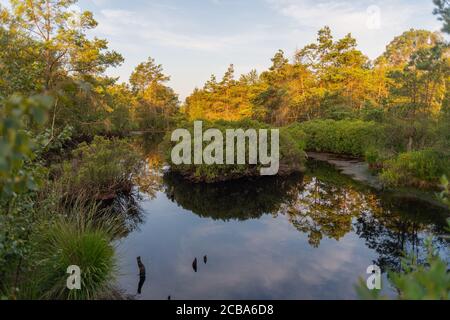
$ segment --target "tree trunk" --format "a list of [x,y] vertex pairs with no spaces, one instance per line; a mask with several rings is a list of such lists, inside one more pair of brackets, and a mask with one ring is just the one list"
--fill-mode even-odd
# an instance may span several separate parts
[[411,135],[409,138],[407,149],[408,152],[412,152],[413,148],[413,138]]

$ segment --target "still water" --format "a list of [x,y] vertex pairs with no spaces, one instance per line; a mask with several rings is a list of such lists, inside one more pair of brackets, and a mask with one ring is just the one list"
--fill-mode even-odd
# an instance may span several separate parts
[[[354,287],[360,277],[367,279],[366,268],[374,263],[385,270],[398,270],[403,252],[416,252],[421,258],[425,257],[425,240],[430,237],[444,259],[450,259],[449,241],[443,239],[446,213],[410,199],[404,200],[372,190],[342,174],[326,163],[313,161],[308,163],[308,172],[303,176],[294,175],[287,178],[268,177],[208,185],[190,183],[175,175],[162,173],[162,163],[155,154],[146,159],[145,169],[136,181],[136,194],[132,202],[137,205],[130,224],[130,233],[117,244],[119,268],[118,286],[127,294],[137,299],[214,299],[357,299]],[[145,283],[139,276],[137,260],[139,256],[146,269]],[[389,295],[395,294],[384,273],[383,278],[383,292]]]

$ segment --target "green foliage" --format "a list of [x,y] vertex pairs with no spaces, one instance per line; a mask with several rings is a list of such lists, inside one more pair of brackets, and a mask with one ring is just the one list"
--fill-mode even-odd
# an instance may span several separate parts
[[38,55],[40,48],[39,43],[30,38],[22,36],[18,30],[14,28],[5,28],[3,25],[5,17],[1,17],[2,11],[0,5],[0,46],[2,49],[0,52],[0,74],[2,75],[0,79],[0,96],[6,97],[15,93],[24,94],[28,94],[41,91],[43,87],[42,75],[45,67],[43,61],[31,59]]
[[385,135],[387,138],[383,144],[383,148],[389,151],[393,154],[410,151],[417,151],[429,148],[437,148],[444,136],[439,133],[437,128],[444,123],[431,117],[404,118],[390,115],[383,124]]
[[51,153],[60,154],[63,152],[65,145],[71,142],[73,133],[73,128],[67,125],[62,131],[57,134],[53,133],[51,129],[45,129],[42,133],[38,134],[35,140],[38,146],[38,148],[35,152],[38,159],[46,160],[47,156]]
[[206,82],[202,89],[195,89],[193,93],[186,99],[185,112],[189,120],[205,119],[211,121],[220,120],[235,121],[254,118],[259,119],[262,115],[258,111],[258,107],[253,104],[252,101],[260,91],[260,80],[255,70],[246,75],[244,75],[238,80],[235,79],[234,66],[230,65],[227,71],[219,82],[213,74],[210,80]]
[[[71,159],[55,165],[54,160],[64,158],[67,147],[97,136],[125,136],[133,130],[164,131],[179,117],[193,119],[228,120],[256,119],[277,126],[295,124],[281,128],[281,173],[302,170],[305,158],[303,150],[325,151],[365,158],[372,166],[383,169],[381,177],[386,184],[396,186],[435,187],[441,174],[449,174],[449,71],[448,46],[439,34],[421,30],[410,30],[392,40],[383,55],[372,64],[357,48],[356,40],[350,35],[335,40],[328,26],[319,31],[317,41],[299,50],[291,63],[280,49],[273,58],[271,68],[259,75],[255,70],[235,80],[233,64],[219,82],[214,76],[200,89],[196,89],[186,102],[183,116],[179,112],[178,96],[165,84],[170,78],[163,73],[163,68],[150,58],[137,66],[130,78],[130,86],[105,75],[106,68],[118,66],[123,60],[122,55],[108,49],[108,41],[87,36],[98,25],[90,11],[78,13],[72,10],[77,0],[35,1],[11,0],[8,8],[0,6],[0,204],[0,297],[76,299],[98,298],[104,292],[113,273],[113,249],[110,243],[116,233],[92,215],[99,208],[77,207],[78,198],[110,199],[132,188],[131,179],[138,165],[136,152],[125,141],[95,137],[92,143],[82,143],[73,151]],[[444,298],[448,280],[439,261],[430,255],[429,267],[408,269],[405,275],[391,277],[407,298]],[[194,180],[217,181],[253,175],[259,168],[255,166],[180,166],[173,168]],[[70,293],[65,290],[66,268],[71,264],[81,265],[84,275],[83,291]],[[247,120],[233,123],[224,121],[206,123],[206,128],[219,128],[222,132],[228,128],[268,128],[270,126]],[[444,32],[449,32],[449,6],[447,0],[435,0],[435,13],[444,23]],[[258,216],[263,208],[276,212],[280,199],[267,199],[261,198],[262,208],[249,204],[249,216]],[[338,224],[350,226],[349,217],[339,217],[329,231],[335,232]],[[47,173],[46,165],[52,165],[52,174],[44,190],[38,191]],[[183,198],[182,202],[207,216],[205,209]],[[197,198],[207,192],[201,186],[193,189]],[[119,226],[124,222],[111,219],[108,226]],[[16,92],[31,98],[8,97]],[[54,98],[34,95],[43,91]],[[215,199],[219,189],[210,188]],[[448,191],[442,196],[448,203]],[[46,122],[46,130],[38,130]],[[436,278],[443,286],[435,285]]]
[[34,144],[31,138],[31,133],[25,129],[34,125],[44,123],[46,116],[46,111],[51,101],[48,97],[38,96],[26,99],[18,96],[14,96],[9,99],[0,101],[0,193],[1,197],[9,197],[15,194],[36,189],[36,181],[30,173],[32,169],[26,167],[34,157],[33,149]]
[[421,114],[438,114],[441,110],[446,91],[446,79],[449,75],[450,67],[448,56],[448,46],[441,42],[437,42],[433,47],[428,48],[418,49],[411,55],[407,64],[401,68],[391,70],[388,75],[392,80],[392,84],[390,88],[390,95],[391,107],[399,109],[397,112],[404,117],[414,117]]
[[385,51],[381,57],[385,58],[389,66],[403,68],[409,61],[412,55],[418,50],[431,48],[442,40],[442,38],[438,32],[433,32],[425,30],[419,30],[411,29],[394,38],[388,45]]
[[115,139],[110,140],[99,136],[96,136],[91,144],[84,143],[80,144],[72,153],[73,159],[69,161],[65,161],[61,166],[57,166],[56,171],[61,171],[58,181],[62,186],[65,191],[66,196],[73,197],[71,196],[83,195],[95,197],[99,199],[107,199],[114,198],[118,193],[131,190],[131,179],[138,166],[138,156],[130,144],[123,140]]
[[387,161],[380,177],[385,184],[396,187],[401,186],[428,187],[434,187],[439,184],[439,180],[443,174],[449,174],[450,162],[449,157],[434,150],[427,149],[426,150],[404,153],[391,160]]
[[[448,272],[448,264],[435,253],[430,243],[429,244],[428,258],[425,264],[419,264],[415,256],[411,255],[403,259],[402,267],[403,271],[399,273],[394,272],[390,272],[388,277],[393,286],[398,290],[399,294],[398,299],[403,300],[450,300],[450,275]],[[370,300],[383,300],[388,298],[380,295],[379,291],[367,289],[365,282],[362,279],[356,289],[360,298]]]
[[400,299],[405,300],[450,300],[450,275],[447,270],[448,266],[443,260],[436,255],[430,253],[427,263],[428,266],[418,265],[414,262],[414,258],[410,258],[410,261],[405,261],[405,272],[402,274],[391,274],[392,283],[401,291]]
[[163,131],[170,126],[170,118],[176,113],[179,102],[178,97],[172,89],[164,84],[171,79],[171,77],[164,75],[162,65],[157,65],[154,59],[148,57],[147,61],[138,65],[130,76],[130,83],[132,87],[132,91],[135,96],[135,120],[140,130]]
[[[0,56],[0,69],[2,76],[0,87],[2,94],[20,93],[26,95],[44,91],[55,98],[50,114],[52,134],[61,131],[68,126],[73,126],[75,137],[115,133],[120,129],[125,129],[123,123],[127,118],[131,123],[131,117],[126,115],[123,107],[116,98],[111,96],[108,90],[118,80],[109,78],[104,75],[107,68],[119,65],[124,60],[117,52],[108,50],[108,41],[101,39],[88,37],[86,32],[98,26],[91,12],[85,11],[78,13],[72,10],[77,0],[39,1],[22,1],[10,0],[10,8],[0,7],[0,40],[3,46]],[[122,117],[122,123],[118,123],[117,112]]]
[[450,4],[448,0],[433,0],[434,4],[436,5],[436,9],[434,10],[434,14],[437,15],[439,20],[444,22],[444,25],[442,31],[448,34],[450,34]]
[[[197,181],[214,182],[235,179],[247,176],[259,175],[260,165],[229,165],[225,164],[219,165],[208,165],[204,164],[200,165],[184,165],[186,164],[179,165],[172,164],[171,160],[171,152],[176,143],[170,141],[172,135],[167,135],[163,144],[162,148],[166,155],[166,159],[172,166],[173,171],[178,172],[192,180]],[[286,129],[280,129],[280,174],[287,174],[304,170],[305,155],[302,149],[300,149],[301,143],[292,136],[290,132],[297,133],[296,139],[300,135],[298,131]],[[233,122],[221,120],[214,122],[203,121],[203,130],[213,129],[217,129],[221,131],[225,142],[227,129],[242,129],[245,131],[248,129],[253,129],[257,131],[261,129],[271,129],[268,126],[252,120],[244,120]],[[184,123],[180,127],[185,128],[191,132],[192,148],[193,149],[194,136],[193,131],[193,123]],[[246,158],[248,159],[249,146],[247,140],[245,148]],[[209,146],[207,142],[203,142],[203,147]],[[226,148],[224,148],[224,163],[226,158],[225,155]],[[235,158],[237,154],[237,148],[235,148]],[[270,140],[268,144],[270,150]],[[192,157],[192,164],[194,162]]]
[[18,283],[17,275],[24,258],[29,254],[31,249],[28,241],[28,237],[34,225],[34,210],[33,193],[39,186],[44,170],[39,164],[33,162],[40,147],[33,137],[31,130],[45,121],[47,110],[51,102],[50,98],[43,96],[36,96],[29,98],[23,98],[19,96],[13,96],[8,99],[1,100],[0,107],[0,293],[5,292],[9,293],[11,282]]
[[0,296],[4,295],[8,297],[14,297],[16,293],[15,290],[19,287],[18,278],[24,261],[29,256],[33,249],[32,245],[28,239],[35,225],[34,210],[34,201],[29,197],[23,196],[19,196],[9,202],[8,206],[0,204]]
[[89,39],[86,34],[90,30],[96,27],[97,23],[94,19],[92,13],[88,11],[77,13],[70,9],[78,0],[66,0],[48,1],[44,0],[34,1],[28,1],[10,0],[11,10],[2,9],[3,23],[11,30],[16,30],[21,35],[26,35],[40,44],[38,50],[28,52],[35,54],[30,61],[38,61],[44,63],[42,78],[45,89],[54,90],[60,85],[59,81],[64,81],[70,72],[82,77],[101,74],[110,66],[116,66],[124,60],[117,52],[107,50],[107,41],[97,38]]
[[307,150],[321,152],[326,152],[349,155],[357,157],[364,157],[369,148],[375,146],[382,145],[384,138],[383,130],[381,126],[374,122],[366,122],[359,120],[344,120],[340,121],[328,120],[317,120],[306,122],[299,124],[299,128],[305,132],[307,137]]
[[297,124],[292,124],[291,126],[281,128],[282,132],[286,132],[292,138],[296,145],[299,150],[306,150],[307,148],[307,137],[306,133],[302,130],[301,125]]

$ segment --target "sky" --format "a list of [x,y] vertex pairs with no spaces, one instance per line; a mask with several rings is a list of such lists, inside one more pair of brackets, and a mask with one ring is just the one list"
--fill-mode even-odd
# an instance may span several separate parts
[[438,31],[442,25],[432,13],[433,7],[432,0],[126,0],[80,0],[77,5],[80,9],[92,11],[99,24],[95,30],[90,31],[90,35],[108,39],[111,48],[121,53],[126,60],[122,66],[108,71],[108,75],[120,77],[121,81],[127,81],[134,67],[151,56],[164,67],[165,73],[171,76],[169,84],[180,96],[182,100],[192,92],[195,87],[202,87],[212,74],[222,77],[229,64],[233,63],[237,74],[246,73],[254,69],[261,72],[271,65],[271,59],[278,49],[284,50],[287,56],[292,57],[296,49],[301,48],[315,40],[317,31],[325,25],[330,26],[335,36],[340,38],[350,32],[357,40],[360,49],[373,60],[382,53],[387,45],[394,37],[411,28]]

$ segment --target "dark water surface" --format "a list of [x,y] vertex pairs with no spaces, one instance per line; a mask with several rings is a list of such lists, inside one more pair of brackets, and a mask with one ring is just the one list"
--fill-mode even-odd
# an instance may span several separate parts
[[[425,258],[424,240],[431,236],[441,255],[448,260],[450,256],[449,243],[441,237],[445,226],[445,213],[419,202],[405,201],[372,190],[348,178],[326,163],[312,161],[308,164],[309,170],[305,176],[292,176],[288,178],[269,178],[249,179],[212,185],[188,183],[176,175],[162,175],[161,164],[157,156],[150,156],[144,171],[137,181],[137,202],[141,210],[134,218],[135,227],[128,236],[118,243],[119,271],[118,285],[128,294],[140,299],[222,299],[350,299],[357,298],[354,287],[360,277],[367,279],[366,270],[369,265],[376,264],[384,270],[399,270],[402,252],[417,252],[421,258]],[[140,278],[136,257],[140,257],[146,269],[145,283]],[[390,296],[394,293],[384,274],[383,291]],[[142,294],[137,294],[139,282]]]

